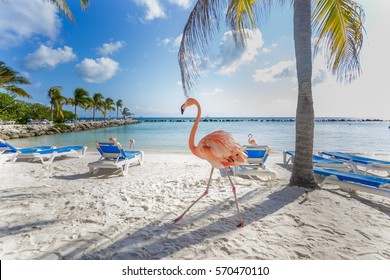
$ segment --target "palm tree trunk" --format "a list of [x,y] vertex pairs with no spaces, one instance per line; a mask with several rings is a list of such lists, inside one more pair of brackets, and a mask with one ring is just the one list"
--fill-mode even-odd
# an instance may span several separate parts
[[77,122],[77,105],[75,105],[75,122]]
[[51,102],[50,113],[50,121],[53,121],[53,105]]
[[313,164],[312,160],[314,136],[314,114],[311,79],[312,77],[312,63],[311,40],[311,0],[294,0],[294,35],[296,62],[298,83],[298,101],[296,115],[296,129],[295,156],[292,173],[290,180],[290,185],[295,185],[312,188],[318,187],[313,171]]
[[93,110],[93,121],[95,121],[95,114],[96,108],[94,105]]

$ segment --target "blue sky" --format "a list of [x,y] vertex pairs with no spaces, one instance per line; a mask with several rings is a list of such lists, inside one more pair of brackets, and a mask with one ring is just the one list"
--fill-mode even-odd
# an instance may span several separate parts
[[[177,52],[183,28],[195,1],[191,0],[93,0],[87,12],[82,11],[77,1],[68,1],[76,20],[75,26],[46,1],[38,0],[0,1],[0,59],[30,79],[32,85],[24,87],[34,98],[30,101],[48,104],[47,91],[52,86],[63,86],[63,95],[70,97],[76,87],[85,88],[91,95],[98,92],[115,100],[122,99],[125,106],[138,116],[180,116],[180,106],[185,99],[180,82],[180,71],[177,59]],[[295,64],[292,28],[292,9],[288,6],[281,8],[274,6],[268,20],[259,22],[256,29],[248,31],[252,34],[245,49],[236,49],[230,31],[221,24],[221,32],[214,38],[208,62],[193,94],[201,103],[204,116],[256,116],[263,117],[295,116],[297,94]],[[354,117],[390,119],[390,88],[389,83],[390,39],[384,32],[390,25],[390,1],[378,0],[356,1],[361,3],[366,13],[365,27],[367,31],[361,56],[362,76],[351,84],[340,84],[326,69],[323,57],[319,55],[314,59],[313,76],[313,93],[316,117]],[[185,116],[193,116],[195,111],[188,111]],[[92,115],[79,109],[81,115]]]

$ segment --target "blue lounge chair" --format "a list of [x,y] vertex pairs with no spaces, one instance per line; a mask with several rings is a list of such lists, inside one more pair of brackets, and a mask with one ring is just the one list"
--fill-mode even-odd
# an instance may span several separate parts
[[[313,165],[316,167],[323,167],[336,169],[341,170],[349,171],[354,168],[350,165],[344,162],[335,160],[328,159],[320,156],[314,155],[312,156],[313,160]],[[283,162],[284,164],[293,163],[294,161],[295,155],[295,151],[288,150],[284,150],[286,151],[283,151]]]
[[276,179],[276,173],[268,168],[265,163],[270,153],[271,149],[269,146],[263,145],[244,145],[245,151],[247,155],[247,163],[243,165],[233,167],[233,175],[240,176],[240,175],[251,176],[262,176],[267,175],[271,177],[271,179]]
[[51,164],[56,157],[61,156],[67,156],[72,155],[77,157],[80,158],[84,156],[86,152],[87,148],[86,146],[67,146],[63,147],[43,150],[29,151],[18,151],[14,161],[16,161],[19,159],[29,159],[33,160],[38,159],[43,163],[41,164]]
[[386,178],[377,177],[363,174],[359,174],[338,170],[327,168],[314,168],[314,173],[326,177],[319,186],[322,187],[326,184],[330,184],[339,185],[342,189],[350,191],[360,191],[374,194],[385,197],[390,198],[390,179]]
[[0,154],[7,153],[26,152],[35,152],[39,150],[46,150],[56,148],[55,146],[37,146],[26,148],[17,148],[12,145],[9,143],[1,139],[0,140]]
[[142,151],[127,151],[123,149],[120,143],[116,142],[97,142],[96,147],[100,154],[101,154],[101,158],[97,161],[89,163],[88,166],[91,174],[97,174],[100,169],[111,169],[120,170],[122,175],[125,176],[128,172],[129,167],[132,165],[143,164],[144,152]]
[[389,174],[387,175],[390,176],[390,162],[381,160],[358,156],[346,153],[338,152],[319,152],[320,156],[321,155],[329,156],[329,158],[337,160],[341,160],[345,162],[347,162],[352,166],[355,173],[359,173],[358,167],[360,166],[364,168],[365,169],[364,171],[366,175],[369,170],[378,171],[385,171]]

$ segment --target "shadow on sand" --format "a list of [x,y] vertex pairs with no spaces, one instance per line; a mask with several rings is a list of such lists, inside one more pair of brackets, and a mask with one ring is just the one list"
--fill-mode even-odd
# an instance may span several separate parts
[[[188,214],[179,224],[172,224],[173,217],[169,218],[169,222],[162,222],[158,221],[149,224],[132,232],[125,233],[113,239],[108,232],[104,235],[107,244],[103,244],[99,238],[83,238],[76,248],[73,243],[71,248],[59,248],[58,250],[68,253],[61,255],[62,259],[159,259],[168,258],[174,253],[191,246],[233,231],[240,231],[235,226],[238,220],[236,215],[222,218],[216,215],[220,208],[226,207],[226,200],[217,205],[211,206],[209,210],[198,215],[192,215]],[[241,213],[247,227],[251,223],[257,222],[274,213],[291,203],[304,194],[305,189],[296,187],[284,187],[280,190],[272,193],[260,203],[246,207],[243,205]],[[205,218],[211,215],[216,216],[216,220],[203,227],[192,230],[195,227],[194,222]],[[260,189],[256,189],[247,193],[239,198],[240,203],[249,200],[264,190]]]

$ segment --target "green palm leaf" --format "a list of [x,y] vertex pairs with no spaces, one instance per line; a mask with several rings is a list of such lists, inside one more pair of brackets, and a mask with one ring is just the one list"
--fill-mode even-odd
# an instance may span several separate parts
[[357,3],[351,0],[314,0],[315,4],[313,14],[313,23],[314,31],[318,37],[315,44],[315,53],[318,53],[322,46],[327,59],[328,67],[340,80],[345,80],[350,81],[358,76],[361,72],[359,55],[363,42],[363,30],[364,12],[361,6]]

